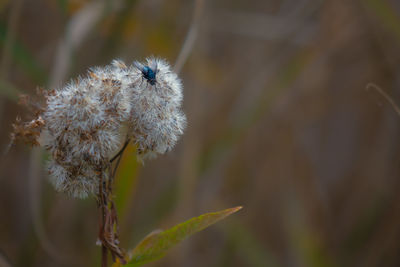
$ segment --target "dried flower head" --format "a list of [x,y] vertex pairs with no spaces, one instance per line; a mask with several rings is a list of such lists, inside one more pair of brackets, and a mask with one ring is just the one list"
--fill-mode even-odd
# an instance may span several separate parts
[[186,125],[186,119],[181,110],[182,94],[182,84],[180,80],[174,72],[172,72],[168,63],[160,59],[149,58],[145,64],[137,62],[134,63],[142,76],[136,90],[133,91],[132,102],[135,108],[131,110],[131,114],[129,124],[131,128],[129,132],[133,137],[138,146],[138,150],[142,157],[152,157],[164,153],[173,147],[182,133]]
[[164,153],[173,147],[184,130],[186,122],[185,115],[181,112],[182,92],[182,85],[180,80],[164,60],[151,58],[145,63],[136,62],[131,66],[126,66],[122,61],[116,60],[109,66],[93,68],[88,73],[86,77],[74,80],[61,89],[51,91],[45,95],[46,101],[46,106],[38,117],[29,123],[15,125],[14,139],[28,139],[31,144],[39,144],[49,151],[52,158],[48,165],[51,182],[58,191],[65,192],[75,197],[83,198],[90,194],[95,194],[100,181],[99,174],[109,167],[111,158],[119,151],[126,140],[130,139],[138,146],[138,152],[142,158]]

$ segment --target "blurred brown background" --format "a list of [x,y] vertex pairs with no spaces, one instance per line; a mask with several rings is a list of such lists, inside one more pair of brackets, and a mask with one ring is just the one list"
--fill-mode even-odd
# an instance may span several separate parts
[[[125,155],[119,171],[116,194],[121,223],[122,247],[131,248],[150,231],[159,228],[165,229],[194,216],[238,205],[245,206],[242,211],[192,237],[170,251],[168,256],[148,266],[400,266],[400,141],[400,118],[388,102],[374,90],[365,90],[368,83],[377,84],[400,105],[400,2],[395,0],[230,0],[149,0],[145,1],[3,0],[0,4],[0,143],[2,150],[7,146],[12,123],[18,114],[27,119],[28,111],[17,104],[17,93],[34,94],[38,86],[49,88],[58,87],[92,66],[109,64],[112,59],[120,58],[129,63],[154,54],[168,59],[173,66],[177,60],[185,88],[184,109],[188,117],[188,129],[173,151],[143,165],[136,163],[132,148]],[[2,159],[0,178],[0,266],[100,266],[100,249],[95,245],[98,223],[95,199],[77,200],[55,192],[48,182],[44,168],[47,155],[19,144]]]

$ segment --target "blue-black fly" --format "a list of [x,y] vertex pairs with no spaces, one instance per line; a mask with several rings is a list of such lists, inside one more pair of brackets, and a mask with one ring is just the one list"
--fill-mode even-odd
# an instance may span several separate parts
[[134,65],[142,72],[143,78],[145,78],[149,84],[154,85],[156,84],[156,75],[158,71],[157,67],[157,63],[153,61],[152,63],[151,61],[151,66],[146,66],[138,62],[134,62]]

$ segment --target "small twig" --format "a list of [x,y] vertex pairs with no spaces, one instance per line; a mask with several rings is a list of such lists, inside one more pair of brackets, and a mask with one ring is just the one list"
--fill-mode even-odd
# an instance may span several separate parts
[[121,156],[124,151],[129,143],[130,141],[130,139],[127,139],[127,140],[122,148],[115,156],[110,159],[110,163],[111,163],[120,156]]
[[391,105],[397,114],[400,116],[400,108],[398,106],[390,96],[379,87],[376,85],[372,83],[369,83],[366,87],[367,90],[371,88],[375,89],[378,93],[382,95]]
[[119,155],[116,163],[112,171],[110,171],[110,180],[114,180],[117,170],[118,167],[122,157],[122,155],[120,155],[120,157]]

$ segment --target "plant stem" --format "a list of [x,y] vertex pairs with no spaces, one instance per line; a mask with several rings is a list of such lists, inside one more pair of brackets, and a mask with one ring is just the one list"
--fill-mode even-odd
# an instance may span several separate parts
[[[115,262],[118,257],[121,263],[125,263],[124,252],[119,246],[119,230],[118,219],[115,204],[113,200],[112,187],[115,176],[124,151],[129,143],[130,139],[127,140],[121,150],[110,160],[110,164],[105,169],[101,170],[99,187],[98,198],[98,205],[101,213],[99,235],[99,239],[102,244],[101,255],[101,267],[107,267],[108,257],[108,251],[111,251],[112,260]],[[107,178],[105,171],[110,172]],[[113,168],[112,163],[117,160]]]
[[107,267],[108,255],[108,251],[106,246],[104,245],[102,245],[102,250],[101,254],[102,252],[101,263],[101,267]]

